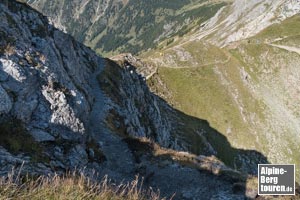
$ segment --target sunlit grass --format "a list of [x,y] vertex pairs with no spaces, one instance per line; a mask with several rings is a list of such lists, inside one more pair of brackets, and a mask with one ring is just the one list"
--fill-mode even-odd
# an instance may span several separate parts
[[146,200],[144,199],[156,200],[161,199],[159,193],[152,190],[147,190],[142,189],[142,181],[138,177],[130,183],[117,185],[111,183],[107,177],[104,177],[100,183],[91,180],[82,173],[79,174],[74,172],[75,173],[69,173],[63,176],[55,175],[50,177],[42,176],[32,179],[25,177],[20,178],[19,174],[15,177],[15,173],[11,173],[6,177],[0,178],[0,200],[15,199],[29,199],[36,200],[41,199],[58,200],[69,199],[84,200],[88,199],[99,200]]

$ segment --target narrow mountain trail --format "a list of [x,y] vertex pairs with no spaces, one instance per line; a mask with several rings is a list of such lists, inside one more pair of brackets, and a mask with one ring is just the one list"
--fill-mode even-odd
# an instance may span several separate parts
[[162,68],[166,68],[179,69],[190,69],[204,67],[212,65],[218,65],[222,64],[221,65],[225,64],[229,62],[231,58],[229,55],[228,58],[224,61],[213,62],[200,65],[190,66],[185,66],[177,67],[162,65],[158,67]]
[[94,73],[91,78],[91,85],[93,94],[95,98],[92,110],[90,116],[88,131],[91,138],[101,145],[100,147],[106,157],[104,171],[98,173],[105,175],[108,174],[110,178],[117,179],[124,178],[124,177],[129,179],[133,177],[134,165],[133,157],[131,152],[126,143],[122,141],[122,138],[112,133],[108,128],[105,123],[105,118],[109,107],[106,107],[106,98],[101,89],[98,82],[97,77],[102,71],[104,67],[105,63],[104,59],[101,59],[100,64],[97,69]]

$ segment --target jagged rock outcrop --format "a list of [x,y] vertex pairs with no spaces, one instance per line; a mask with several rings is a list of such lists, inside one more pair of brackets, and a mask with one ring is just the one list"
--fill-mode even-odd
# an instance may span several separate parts
[[[180,147],[175,144],[171,136],[174,129],[171,118],[169,118],[167,112],[171,113],[169,108],[166,103],[161,100],[161,99],[150,92],[147,86],[145,77],[136,72],[136,67],[135,67],[125,59],[120,57],[121,64],[122,68],[116,65],[111,66],[112,69],[105,69],[103,75],[100,79],[102,85],[106,85],[106,92],[113,97],[111,108],[114,112],[112,114],[115,120],[117,114],[119,116],[118,123],[123,123],[123,125],[126,129],[124,133],[136,137],[144,137],[151,138],[163,146],[180,149]],[[109,80],[117,73],[121,75],[114,80],[115,85],[118,89],[112,92],[108,89],[114,86],[110,84]],[[121,116],[122,121],[119,120]]]
[[[28,133],[32,135],[35,141],[49,144],[51,148],[45,147],[45,155],[48,159],[53,160],[60,159],[62,163],[60,167],[68,168],[72,168],[80,165],[84,166],[85,162],[81,164],[87,157],[82,148],[85,150],[85,142],[87,137],[86,128],[87,119],[89,115],[93,101],[90,94],[91,88],[89,82],[89,77],[99,63],[99,58],[92,51],[80,44],[74,41],[74,39],[58,30],[48,24],[48,20],[40,14],[34,11],[25,5],[7,1],[7,5],[0,3],[1,10],[0,37],[1,37],[0,72],[1,76],[0,83],[1,102],[0,107],[2,124],[8,123],[9,119],[16,119],[20,121]],[[55,146],[63,146],[63,158],[57,158],[54,152]],[[69,150],[64,147],[65,143],[70,143]],[[48,167],[57,167],[49,162]],[[69,159],[74,160],[68,163],[63,161]],[[81,149],[75,144],[82,144]],[[62,145],[57,145],[60,140]]]

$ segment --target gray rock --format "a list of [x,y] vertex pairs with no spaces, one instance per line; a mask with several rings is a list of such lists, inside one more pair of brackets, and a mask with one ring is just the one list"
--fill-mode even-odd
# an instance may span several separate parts
[[3,165],[10,165],[8,164],[12,165],[21,164],[26,161],[24,160],[26,159],[22,159],[18,157],[13,155],[7,151],[7,150],[0,146],[0,164]]
[[55,141],[55,138],[53,136],[46,132],[42,130],[38,129],[34,129],[30,131],[30,134],[34,137],[35,141],[40,142],[46,142]]
[[12,103],[10,98],[6,92],[2,87],[0,84],[0,114],[4,113],[8,113],[11,109],[12,107]]
[[69,164],[72,169],[84,167],[88,162],[88,157],[87,153],[83,147],[82,145],[76,145],[75,147],[71,149],[69,154],[68,157]]
[[94,159],[95,157],[95,153],[93,149],[91,148],[89,148],[89,150],[88,154],[91,159]]
[[22,82],[26,80],[26,77],[24,69],[23,69],[17,64],[12,60],[1,58],[0,61],[2,64],[2,68],[3,72],[0,73],[5,73],[11,77],[18,82]]
[[54,153],[55,159],[62,160],[63,160],[64,157],[62,149],[60,147],[56,146],[54,149]]
[[67,101],[66,97],[64,93],[60,91],[56,91],[51,88],[47,87],[44,87],[42,92],[44,96],[50,104],[51,105],[50,107],[52,111],[51,121],[50,122],[55,124],[59,124],[70,128],[72,131],[80,133],[84,133],[85,131],[83,123],[81,121],[76,115],[73,109]]
[[[78,166],[83,167],[88,161],[85,144],[86,131],[85,127],[91,111],[92,97],[89,81],[99,59],[94,52],[78,43],[71,37],[55,29],[49,25],[47,19],[37,12],[24,5],[18,4],[14,0],[7,3],[0,2],[0,31],[11,37],[0,37],[8,40],[6,41],[1,41],[1,44],[11,44],[13,51],[8,54],[0,54],[0,115],[7,114],[21,121],[37,142],[55,142],[56,138],[64,142],[60,144],[45,146],[45,153],[51,157],[53,167],[66,168],[70,166],[74,167]],[[1,149],[0,154],[0,173],[5,169],[10,167],[17,163],[28,159],[21,155],[15,156]],[[27,169],[32,173],[43,174],[42,171],[48,172],[47,163],[34,163]],[[17,8],[15,12],[8,8],[7,4],[12,7]],[[14,24],[11,24],[12,19],[14,19]],[[69,150],[70,146],[75,148]],[[79,145],[78,141],[83,141]]]
[[50,161],[50,164],[51,168],[58,169],[56,168],[66,169],[66,167],[62,162],[58,161]]
[[3,82],[7,80],[9,76],[8,74],[3,71],[3,65],[0,61],[0,82]]

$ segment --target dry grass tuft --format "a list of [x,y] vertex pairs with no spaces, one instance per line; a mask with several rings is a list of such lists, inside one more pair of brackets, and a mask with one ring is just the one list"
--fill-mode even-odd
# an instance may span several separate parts
[[139,138],[127,137],[125,140],[135,156],[145,155],[149,152],[153,158],[158,160],[160,159],[178,163],[178,164],[210,173],[228,180],[235,182],[239,182],[239,181],[243,182],[247,180],[247,174],[242,173],[238,171],[232,169],[228,167],[215,156],[198,156],[189,152],[177,151],[170,149],[164,148],[147,138]]
[[147,191],[143,189],[138,177],[130,183],[117,185],[111,183],[107,177],[103,178],[100,183],[96,183],[81,173],[69,173],[64,176],[59,176],[57,175],[50,177],[41,176],[34,179],[24,178],[20,179],[18,174],[16,179],[14,172],[5,177],[0,178],[0,200],[9,199],[30,199],[34,200],[43,199],[57,199],[64,200],[69,199],[84,200],[88,199],[99,200],[144,200],[148,199],[153,200],[159,200],[160,198],[159,192],[154,192],[151,188]]

